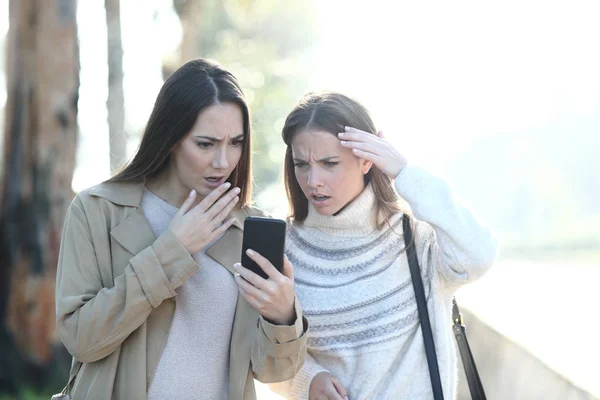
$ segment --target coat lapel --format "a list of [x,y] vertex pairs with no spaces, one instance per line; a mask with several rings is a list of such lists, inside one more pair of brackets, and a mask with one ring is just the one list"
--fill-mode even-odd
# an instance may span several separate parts
[[233,264],[241,262],[241,253],[243,237],[243,223],[246,215],[244,211],[240,209],[236,209],[231,214],[234,219],[234,223],[217,242],[207,249],[206,255],[208,255],[232,273],[234,273]]
[[136,255],[153,243],[156,239],[148,221],[140,206],[128,217],[111,231],[112,237],[116,240],[128,251],[133,255]]

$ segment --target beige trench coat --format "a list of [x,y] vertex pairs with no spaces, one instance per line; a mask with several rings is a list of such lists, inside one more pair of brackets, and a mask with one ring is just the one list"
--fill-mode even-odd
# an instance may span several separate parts
[[[71,374],[75,377],[71,393],[74,399],[113,399],[132,400],[145,399],[167,338],[175,309],[177,288],[201,268],[169,229],[156,239],[140,207],[144,184],[118,183],[103,183],[78,194],[70,206],[65,222],[61,244],[56,287],[57,334],[74,358]],[[237,301],[230,347],[230,399],[255,399],[253,378],[266,382],[284,381],[293,377],[304,361],[308,325],[297,300],[296,305],[297,320],[293,326],[274,326],[267,322],[240,295]],[[240,260],[244,217],[265,214],[251,206],[231,212],[236,221],[206,253],[233,273],[232,265]]]

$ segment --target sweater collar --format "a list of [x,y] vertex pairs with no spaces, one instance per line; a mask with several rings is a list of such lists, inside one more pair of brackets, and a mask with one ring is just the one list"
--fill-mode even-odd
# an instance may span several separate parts
[[345,206],[343,210],[336,215],[327,216],[319,214],[310,202],[308,215],[303,225],[307,227],[314,227],[326,232],[332,233],[340,231],[348,231],[352,230],[358,234],[368,234],[376,230],[375,205],[376,198],[371,184],[369,183],[358,197]]

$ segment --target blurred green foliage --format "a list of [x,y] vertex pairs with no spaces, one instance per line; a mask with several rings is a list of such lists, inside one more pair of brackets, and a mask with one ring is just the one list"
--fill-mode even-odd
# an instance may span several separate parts
[[[285,118],[293,106],[307,90],[310,66],[314,61],[314,44],[316,40],[316,15],[313,1],[288,0],[284,2],[272,0],[231,0],[227,1],[204,0],[199,8],[200,15],[196,17],[200,27],[197,39],[199,56],[213,58],[231,70],[243,86],[252,113],[254,154],[253,165],[257,192],[280,180],[285,148],[280,135]],[[175,0],[175,7],[180,13],[184,2]]]

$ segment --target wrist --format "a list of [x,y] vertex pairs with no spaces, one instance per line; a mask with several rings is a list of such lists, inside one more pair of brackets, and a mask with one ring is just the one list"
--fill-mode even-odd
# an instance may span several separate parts
[[286,326],[290,326],[293,325],[297,317],[296,314],[295,309],[293,303],[289,311],[280,317],[271,319],[265,317],[266,320],[274,325]]

